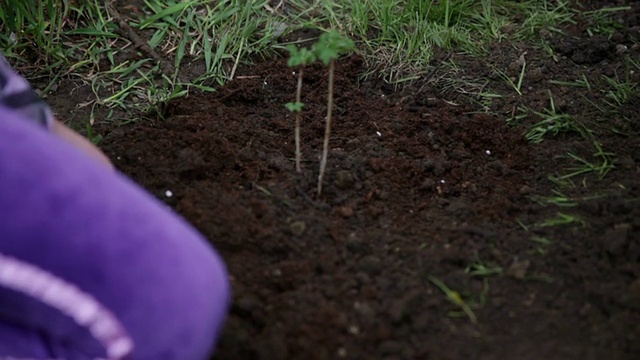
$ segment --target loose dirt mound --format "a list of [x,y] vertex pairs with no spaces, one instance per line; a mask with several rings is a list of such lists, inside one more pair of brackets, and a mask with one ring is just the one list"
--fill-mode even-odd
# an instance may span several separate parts
[[[534,227],[556,211],[531,202],[531,195],[548,195],[551,184],[546,178],[555,144],[563,150],[571,137],[541,147],[528,144],[520,131],[506,125],[504,118],[478,113],[468,105],[454,106],[427,93],[395,94],[366,82],[358,82],[362,62],[354,56],[342,62],[337,71],[335,120],[324,195],[316,199],[315,189],[325,116],[326,70],[317,67],[307,70],[304,90],[303,173],[295,173],[293,162],[293,119],[283,105],[294,96],[295,77],[282,59],[243,70],[238,78],[212,95],[195,95],[171,105],[167,120],[118,128],[105,135],[104,146],[119,168],[164,200],[199,228],[224,255],[233,278],[234,305],[216,357],[223,359],[370,359],[374,358],[493,359],[633,359],[640,349],[639,217],[637,154],[630,160],[635,164],[616,170],[616,179],[625,179],[625,187],[578,210],[590,219],[584,226]],[[437,287],[433,279],[458,292],[478,320],[476,324]],[[529,225],[527,232],[518,223]]]

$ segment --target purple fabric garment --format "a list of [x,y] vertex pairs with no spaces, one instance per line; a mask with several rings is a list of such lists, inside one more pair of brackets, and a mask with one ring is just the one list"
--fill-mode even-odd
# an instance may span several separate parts
[[[108,169],[32,122],[26,121],[19,113],[0,107],[0,283],[15,274],[21,279],[29,279],[28,284],[0,284],[0,359],[4,356],[41,358],[46,353],[49,357],[69,360],[107,358],[105,345],[116,333],[99,324],[97,319],[112,319],[131,340],[134,347],[128,359],[202,360],[208,356],[219,334],[228,309],[230,294],[228,277],[222,260],[196,231],[168,208],[123,176]],[[32,274],[27,278],[20,269]],[[104,335],[102,339],[96,337],[97,332]],[[54,305],[62,302],[67,308]],[[49,288],[38,292],[46,284]],[[78,321],[84,315],[86,322]]]
[[5,58],[0,53],[0,106],[7,108],[20,113],[25,119],[35,122],[49,128],[51,127],[53,120],[53,113],[49,107],[33,90],[28,82],[16,72],[11,67]]

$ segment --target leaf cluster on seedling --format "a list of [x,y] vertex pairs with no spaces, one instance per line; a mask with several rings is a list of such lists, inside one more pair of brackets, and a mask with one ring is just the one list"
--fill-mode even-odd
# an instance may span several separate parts
[[342,54],[346,53],[352,50],[354,47],[353,41],[341,35],[336,31],[330,31],[320,36],[319,40],[312,47],[312,52],[324,65],[328,65]]
[[325,173],[332,118],[333,98],[333,85],[335,61],[340,55],[348,52],[354,49],[354,42],[343,36],[335,30],[331,30],[321,35],[316,43],[312,45],[311,49],[304,48],[298,49],[295,45],[290,45],[286,48],[290,56],[287,63],[289,67],[299,67],[298,78],[296,93],[296,101],[285,104],[288,110],[296,113],[295,134],[296,158],[296,171],[301,172],[300,163],[301,159],[300,142],[300,128],[301,112],[304,105],[301,100],[301,92],[304,67],[314,63],[319,60],[329,68],[326,126],[318,181],[317,194],[321,195],[323,178]]
[[289,67],[293,67],[304,66],[309,65],[313,63],[317,60],[316,54],[310,50],[306,48],[299,48],[294,45],[288,45],[286,48],[290,55],[287,64]]

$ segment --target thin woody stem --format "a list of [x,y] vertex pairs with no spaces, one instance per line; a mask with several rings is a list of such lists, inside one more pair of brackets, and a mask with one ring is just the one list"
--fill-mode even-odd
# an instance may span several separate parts
[[[296,171],[301,173],[301,155],[300,134],[301,110],[296,112],[295,128],[294,132],[295,136],[295,151]],[[298,78],[296,96],[296,102],[301,104],[301,94],[303,74],[303,68],[300,68]]]
[[334,66],[335,60],[331,60],[329,67],[328,93],[327,108],[327,113],[325,133],[324,138],[323,151],[320,166],[320,170],[318,180],[317,196],[321,195],[322,189],[323,179],[326,168],[328,153],[329,141],[331,129],[332,119],[333,97]]

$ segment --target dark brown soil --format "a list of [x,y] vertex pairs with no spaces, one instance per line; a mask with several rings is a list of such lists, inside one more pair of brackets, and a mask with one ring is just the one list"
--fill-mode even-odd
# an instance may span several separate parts
[[[623,27],[612,36],[589,36],[579,23],[561,34],[542,34],[553,47],[557,61],[543,50],[526,44],[495,44],[482,59],[455,54],[451,57],[461,70],[455,77],[466,86],[489,81],[482,89],[504,95],[490,102],[446,87],[443,73],[424,83],[398,90],[373,80],[359,81],[364,62],[357,55],[340,61],[337,71],[334,122],[324,193],[318,198],[315,194],[324,125],[327,77],[325,68],[313,67],[305,73],[302,143],[304,161],[302,174],[294,171],[293,119],[284,106],[295,93],[295,76],[283,60],[273,60],[239,70],[237,78],[211,95],[194,94],[170,105],[165,120],[99,129],[105,137],[101,145],[118,167],[179,212],[205,234],[226,259],[232,278],[235,299],[215,358],[224,359],[639,359],[640,347],[640,123],[638,90],[626,103],[600,112],[592,104],[603,104],[609,89],[601,77],[626,73],[623,50],[639,59],[639,6],[620,16]],[[565,156],[569,151],[595,162],[593,143],[574,133],[561,134],[537,144],[528,144],[523,135],[529,124],[541,120],[531,113],[515,128],[506,122],[522,105],[539,112],[549,108],[549,90],[560,112],[572,115],[595,131],[605,151],[615,153],[616,167],[601,180],[593,174],[572,178],[575,188],[559,187],[547,178],[573,164]],[[496,75],[489,63],[515,77],[519,74],[518,58],[526,51],[527,71],[521,97]],[[460,294],[478,319],[475,324],[429,279],[437,279]],[[578,202],[574,207],[560,207],[534,200],[554,195],[553,189]],[[576,81],[584,74],[591,81],[592,89],[553,85],[548,80]],[[557,218],[559,213],[580,217],[581,221],[555,226],[542,226],[545,220]],[[481,263],[497,273],[483,276],[472,273]],[[629,76],[637,87],[639,69]]]

